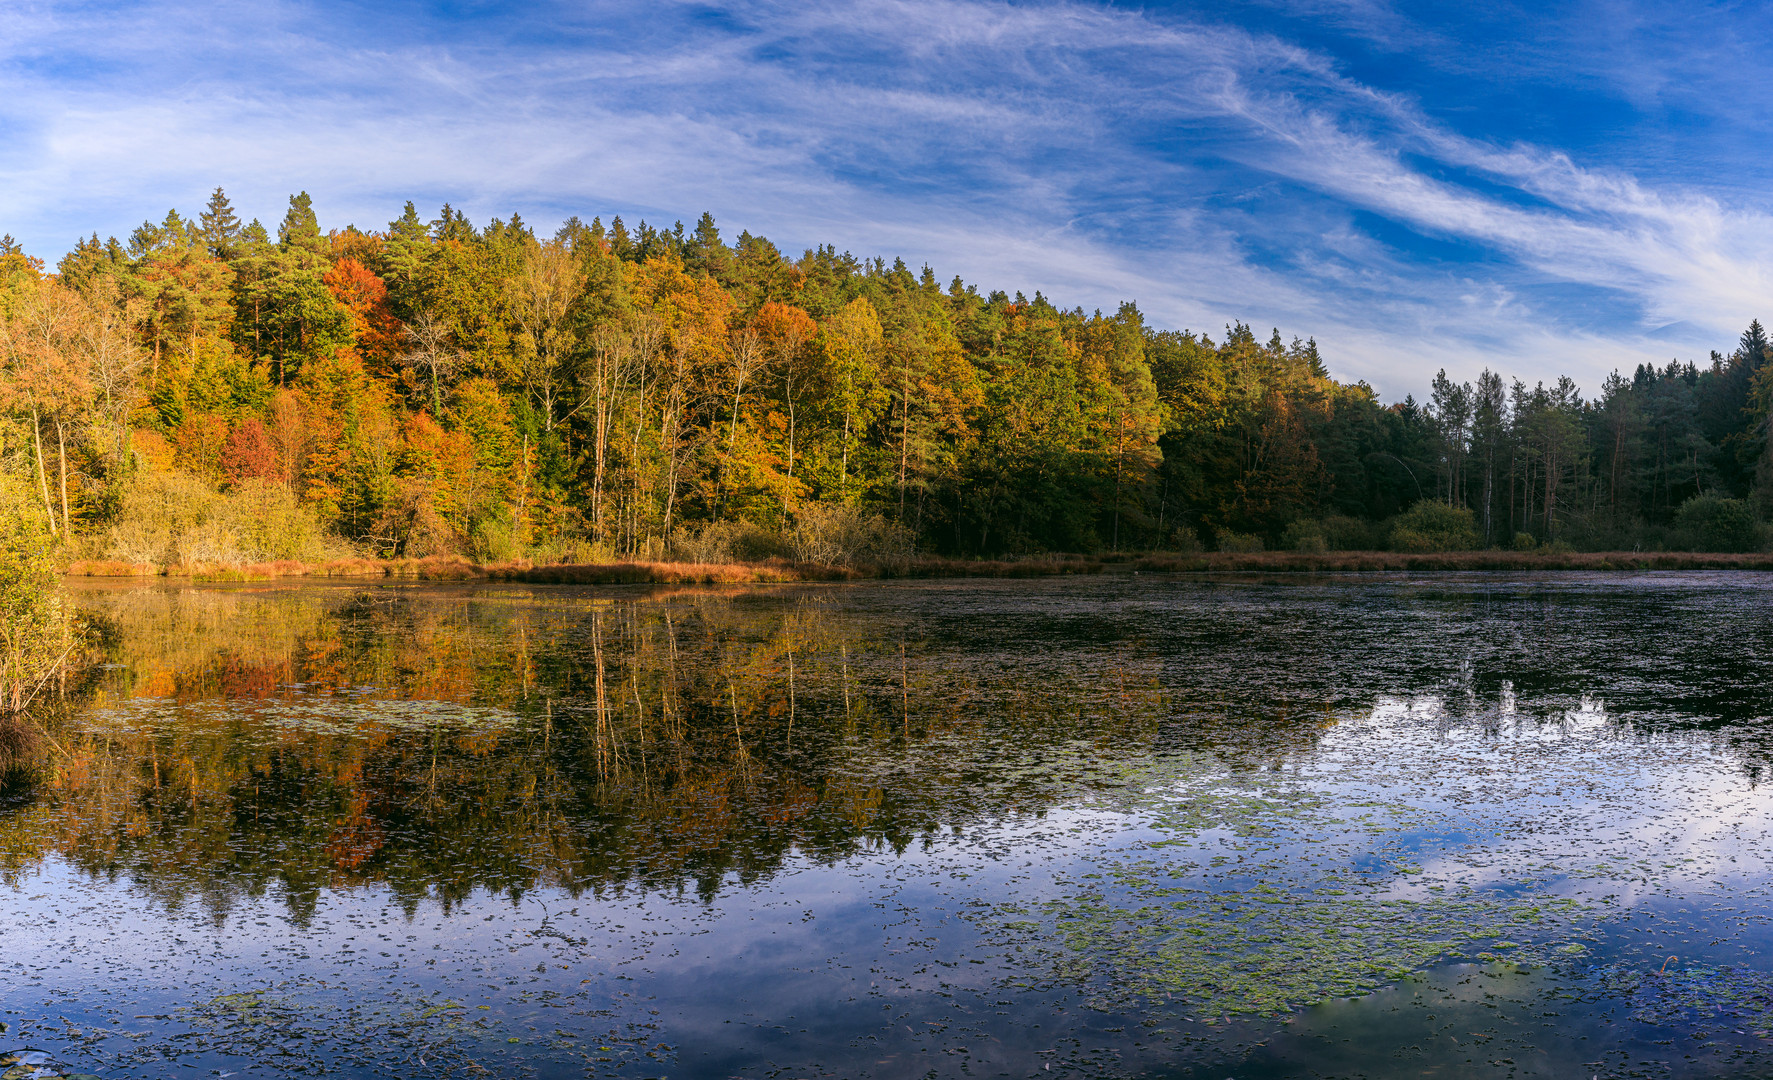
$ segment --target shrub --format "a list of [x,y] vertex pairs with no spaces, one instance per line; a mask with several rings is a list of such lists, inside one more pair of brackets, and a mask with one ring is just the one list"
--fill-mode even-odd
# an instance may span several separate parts
[[238,550],[250,561],[316,560],[324,555],[320,528],[314,516],[298,502],[293,492],[285,484],[261,479],[246,479],[219,502],[217,518],[234,534]]
[[523,553],[523,545],[519,539],[517,525],[502,515],[493,515],[481,519],[474,524],[470,532],[470,546],[473,556],[482,563],[510,562],[519,558]]
[[117,521],[108,534],[105,555],[128,563],[236,565],[268,561],[321,559],[325,554],[318,522],[285,485],[246,478],[228,495],[219,495],[199,478],[178,472],[140,474],[132,479],[122,494]]
[[832,566],[852,566],[863,563],[887,566],[904,566],[913,555],[914,537],[909,530],[877,513],[869,514],[855,507],[838,503],[808,503],[799,508],[789,540],[796,561]]
[[1529,532],[1518,532],[1513,536],[1512,547],[1516,551],[1530,551],[1537,547],[1537,539]]
[[1372,523],[1356,518],[1340,515],[1332,515],[1322,520],[1319,524],[1328,548],[1334,551],[1358,551],[1373,550],[1380,546]]
[[70,661],[76,646],[73,619],[64,606],[50,559],[48,527],[28,487],[11,476],[0,475],[0,715],[20,712],[29,705],[53,675]]
[[672,552],[679,561],[702,563],[719,563],[792,557],[793,551],[787,537],[748,521],[714,521],[694,530],[684,529],[673,535]]
[[1745,501],[1701,494],[1687,501],[1677,510],[1676,523],[1691,550],[1710,552],[1746,552],[1756,550],[1760,543],[1760,531],[1751,508]]
[[374,526],[375,541],[386,555],[421,558],[459,553],[463,549],[462,539],[453,525],[438,511],[432,489],[428,481],[421,479],[403,479],[396,481],[393,493],[384,503]]
[[1197,554],[1206,550],[1199,533],[1193,526],[1182,526],[1172,529],[1167,545],[1167,550],[1185,554]]
[[1450,507],[1434,501],[1421,500],[1393,520],[1391,530],[1391,549],[1401,552],[1429,552],[1474,550],[1482,542],[1470,509]]
[[1252,534],[1244,534],[1221,528],[1216,531],[1217,548],[1220,552],[1235,553],[1259,553],[1265,549],[1261,538]]
[[179,472],[138,473],[125,488],[120,501],[117,520],[110,530],[106,554],[111,558],[133,563],[164,564],[181,560],[178,549],[183,539],[213,517],[215,507],[221,497],[195,476]]
[[1308,519],[1298,519],[1289,524],[1283,534],[1281,543],[1282,549],[1302,552],[1321,553],[1329,550],[1329,544],[1319,521]]

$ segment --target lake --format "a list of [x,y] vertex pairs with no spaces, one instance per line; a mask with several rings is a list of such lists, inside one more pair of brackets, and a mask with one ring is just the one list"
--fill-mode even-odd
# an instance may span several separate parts
[[1510,575],[1142,576],[689,589],[397,584],[69,585],[100,633],[104,662],[42,726],[38,770],[13,774],[0,796],[0,1042],[16,1075],[178,1076],[819,1077],[1763,1076],[1773,1074],[1773,970],[1766,773],[1773,751],[1773,578],[1748,573]]

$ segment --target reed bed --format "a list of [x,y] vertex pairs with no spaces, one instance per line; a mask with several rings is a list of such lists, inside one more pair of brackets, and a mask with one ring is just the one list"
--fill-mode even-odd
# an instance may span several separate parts
[[321,563],[290,561],[233,564],[201,563],[165,565],[84,560],[71,563],[64,573],[74,577],[170,577],[204,581],[258,581],[291,578],[387,578],[436,581],[495,580],[561,584],[729,584],[840,581],[882,578],[938,578],[971,577],[1019,578],[1098,573],[1107,565],[1100,558],[1062,556],[1017,560],[911,559],[851,566],[775,558],[747,561],[706,562],[637,560],[602,563],[537,564],[527,559],[481,564],[461,556],[437,556],[420,559],[343,558]]
[[1372,571],[1436,572],[1467,571],[1773,570],[1773,554],[1696,553],[1692,552],[1563,552],[1479,550],[1458,552],[1410,553],[1369,551],[1312,553],[1303,552],[1209,553],[1182,555],[1148,555],[1130,563],[1133,570],[1159,572],[1281,572],[1304,573]]
[[747,561],[712,562],[636,560],[599,563],[538,563],[525,559],[483,564],[458,555],[392,560],[352,557],[320,562],[283,561],[245,564],[196,563],[165,565],[81,560],[66,567],[67,576],[105,578],[166,576],[201,581],[260,581],[291,578],[384,578],[427,581],[501,580],[541,584],[740,584],[849,581],[866,579],[1025,578],[1099,574],[1110,569],[1174,573],[1253,572],[1301,573],[1368,572],[1707,570],[1773,570],[1773,553],[1743,554],[1678,552],[1563,552],[1486,550],[1457,552],[1409,553],[1376,551],[1212,553],[1105,556],[1060,555],[1008,560],[979,560],[924,557],[849,566],[775,558]]
[[39,733],[18,714],[0,713],[0,787],[4,787],[7,778],[27,768],[34,763],[40,740]]

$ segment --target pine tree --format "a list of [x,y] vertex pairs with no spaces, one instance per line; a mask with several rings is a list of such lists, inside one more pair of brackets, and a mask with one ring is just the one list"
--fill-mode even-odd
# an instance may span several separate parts
[[218,186],[212,194],[204,212],[199,217],[199,235],[212,256],[225,260],[231,258],[242,236],[242,226],[222,188]]
[[730,252],[722,241],[720,232],[711,213],[705,211],[701,216],[693,233],[687,240],[683,248],[685,265],[692,274],[708,276],[725,281],[730,265]]
[[287,249],[304,249],[314,251],[322,247],[323,239],[309,194],[303,191],[290,197],[289,209],[279,229],[279,241]]

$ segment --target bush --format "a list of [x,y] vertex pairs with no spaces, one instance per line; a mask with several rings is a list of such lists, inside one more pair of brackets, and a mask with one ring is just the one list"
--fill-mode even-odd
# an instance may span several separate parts
[[1333,515],[1322,520],[1320,527],[1330,551],[1364,551],[1373,550],[1381,546],[1373,523],[1347,516]]
[[48,526],[28,485],[12,477],[0,474],[0,716],[25,710],[54,674],[70,661],[76,645],[73,620],[64,606],[50,558]]
[[181,540],[212,517],[220,496],[198,478],[179,472],[140,473],[125,486],[120,501],[117,520],[110,530],[106,551],[108,557],[127,562],[158,565],[181,560],[178,551]]
[[799,509],[789,539],[796,561],[834,566],[853,566],[859,564],[902,566],[910,561],[914,548],[914,537],[906,527],[888,521],[878,513],[870,514],[852,506],[828,503],[807,503]]
[[1380,546],[1376,541],[1372,524],[1356,518],[1339,515],[1333,515],[1320,520],[1299,519],[1289,524],[1281,539],[1282,549],[1309,552],[1372,550]]
[[1708,495],[1700,495],[1686,501],[1677,511],[1676,524],[1691,550],[1707,552],[1754,552],[1760,545],[1760,531],[1752,510],[1745,501]]
[[1219,552],[1234,553],[1258,553],[1264,551],[1264,543],[1260,537],[1250,534],[1244,534],[1221,528],[1216,531],[1216,545]]
[[456,528],[438,511],[429,482],[416,479],[396,480],[391,497],[384,502],[374,526],[374,541],[383,554],[411,558],[423,558],[458,554],[464,546]]
[[325,556],[321,530],[314,516],[300,504],[291,490],[285,484],[259,479],[246,479],[220,501],[217,511],[218,520],[235,536],[238,549],[250,561],[316,560]]
[[483,563],[497,563],[514,561],[522,556],[523,548],[516,525],[503,515],[494,515],[483,518],[475,523],[470,530],[470,550],[475,559]]
[[1180,526],[1171,530],[1166,546],[1167,550],[1184,554],[1197,554],[1206,550],[1199,533],[1193,526]]
[[106,556],[126,562],[142,564],[239,564],[288,560],[317,560],[325,557],[320,526],[285,485],[247,478],[225,497],[198,478],[177,472],[139,474],[124,488],[117,518],[107,537]]
[[1390,538],[1392,550],[1402,552],[1429,552],[1474,550],[1482,543],[1470,509],[1450,507],[1437,502],[1421,500],[1393,519]]
[[791,557],[794,553],[787,537],[748,521],[714,521],[694,530],[682,529],[673,536],[672,552],[676,560],[699,563],[721,563]]
[[1537,547],[1537,539],[1529,532],[1518,532],[1513,536],[1512,547],[1514,551],[1531,551]]
[[1286,550],[1313,553],[1321,553],[1330,550],[1320,522],[1309,519],[1299,519],[1290,523],[1283,533],[1281,547]]

